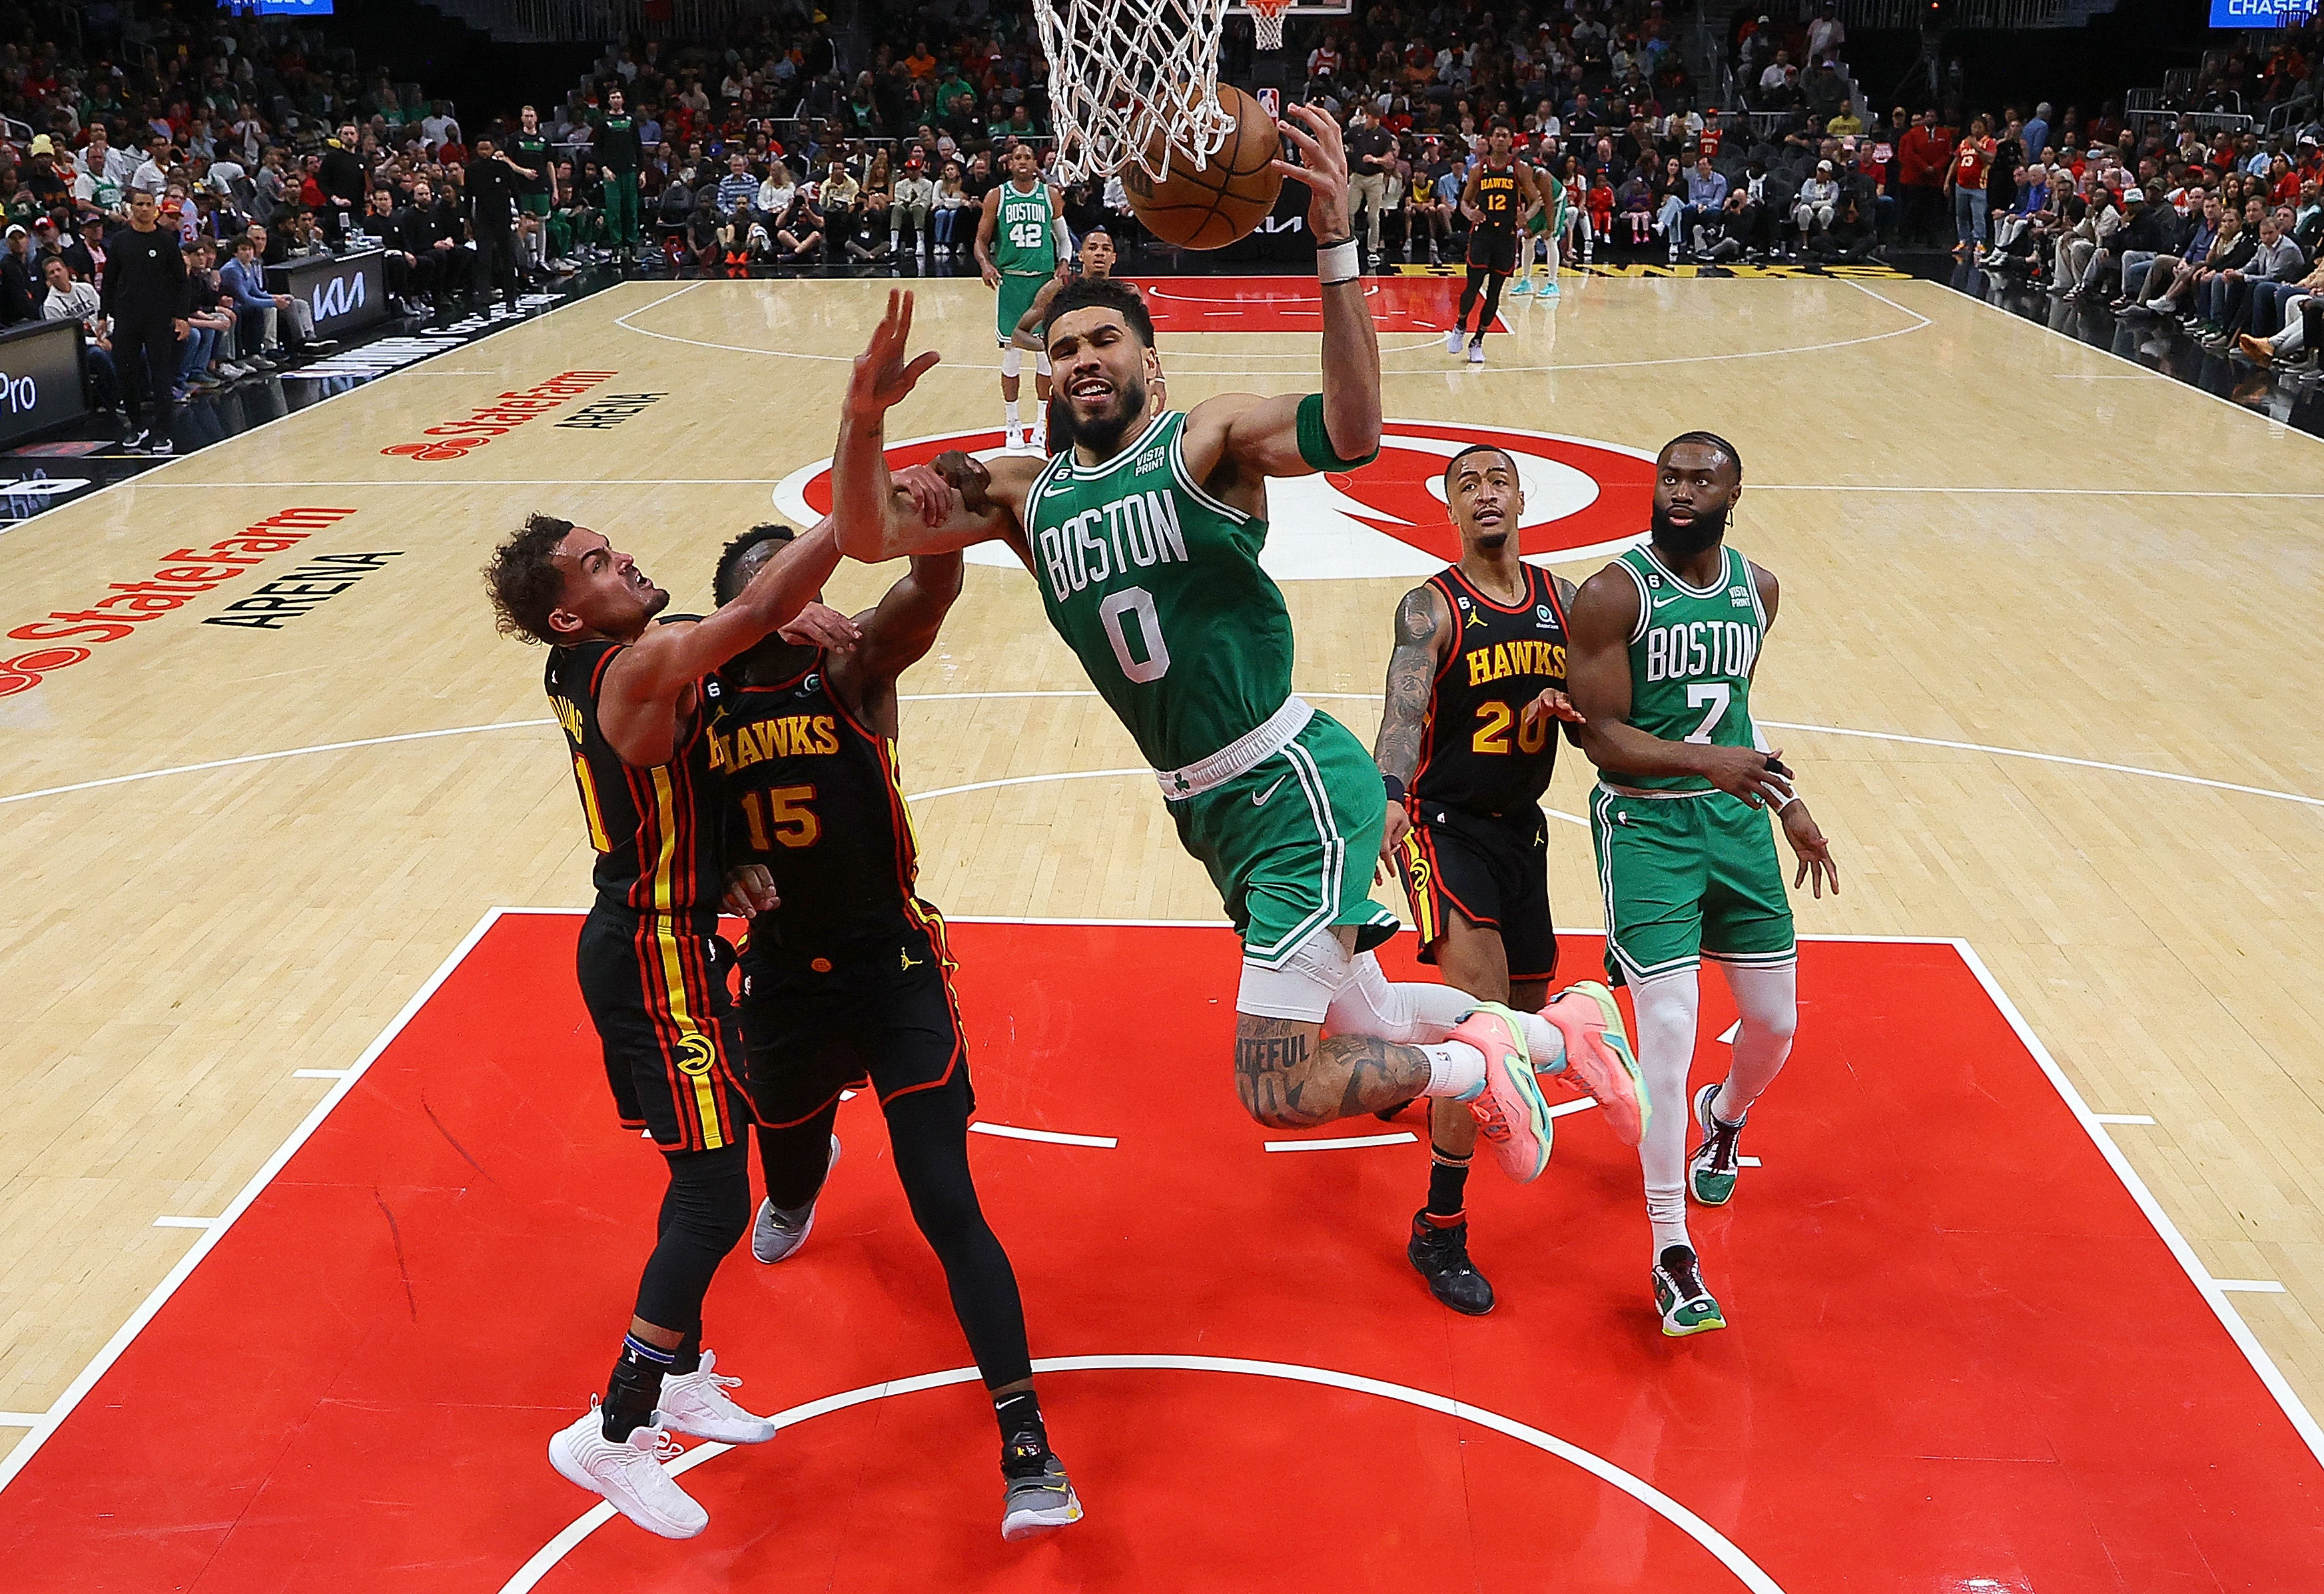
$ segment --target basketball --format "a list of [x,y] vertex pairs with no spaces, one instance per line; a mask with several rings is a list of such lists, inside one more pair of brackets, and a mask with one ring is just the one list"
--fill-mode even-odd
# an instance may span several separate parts
[[1220,84],[1217,97],[1234,124],[1220,148],[1199,170],[1183,149],[1172,148],[1167,177],[1156,182],[1134,161],[1122,167],[1123,182],[1133,213],[1157,239],[1177,247],[1203,250],[1217,249],[1246,235],[1271,213],[1284,179],[1270,164],[1280,154],[1280,137],[1274,122],[1252,97],[1231,85]]

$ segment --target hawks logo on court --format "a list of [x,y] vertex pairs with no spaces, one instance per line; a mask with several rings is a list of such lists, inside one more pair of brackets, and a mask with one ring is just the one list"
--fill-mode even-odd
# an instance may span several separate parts
[[[1278,580],[1426,576],[1458,557],[1458,539],[1443,506],[1443,471],[1454,454],[1479,443],[1503,448],[1516,460],[1526,500],[1520,534],[1525,557],[1533,563],[1554,564],[1607,556],[1644,537],[1651,511],[1653,455],[1615,444],[1535,431],[1429,421],[1389,419],[1378,459],[1359,470],[1275,480],[1268,484],[1269,532],[1261,563]],[[772,497],[777,512],[803,527],[827,512],[831,501],[828,459],[796,471],[777,485]],[[979,430],[895,442],[888,450],[891,469],[926,461],[950,448],[964,448],[988,459],[1000,452],[1001,432]],[[969,549],[971,561],[1017,567],[1013,556],[995,545]]]

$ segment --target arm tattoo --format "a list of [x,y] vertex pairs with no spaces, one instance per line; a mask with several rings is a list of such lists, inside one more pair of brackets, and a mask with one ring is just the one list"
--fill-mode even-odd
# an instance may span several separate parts
[[1383,717],[1376,742],[1375,759],[1382,772],[1409,783],[1416,776],[1436,668],[1436,642],[1441,626],[1432,589],[1424,585],[1406,594],[1398,606],[1396,620],[1397,642],[1388,665]]

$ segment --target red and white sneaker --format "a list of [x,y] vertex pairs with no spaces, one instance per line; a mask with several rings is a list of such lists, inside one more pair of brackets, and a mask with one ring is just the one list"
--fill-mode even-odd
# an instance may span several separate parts
[[1467,1103],[1503,1171],[1517,1183],[1531,1183],[1547,1166],[1551,1152],[1552,1130],[1545,1101],[1530,1064],[1515,1012],[1499,1003],[1483,1003],[1445,1037],[1474,1046],[1483,1054],[1487,1066],[1482,1093]]
[[549,1457],[558,1472],[574,1484],[597,1494],[641,1527],[664,1538],[686,1539],[699,1535],[707,1525],[707,1512],[682,1488],[663,1463],[683,1452],[660,1426],[640,1426],[622,1442],[606,1439],[597,1402],[593,1398],[590,1411],[549,1441]]
[[1653,1110],[1648,1090],[1612,993],[1602,982],[1584,980],[1556,994],[1539,1017],[1558,1027],[1565,1040],[1566,1067],[1548,1078],[1578,1093],[1586,1093],[1599,1103],[1618,1140],[1633,1147],[1642,1141]]

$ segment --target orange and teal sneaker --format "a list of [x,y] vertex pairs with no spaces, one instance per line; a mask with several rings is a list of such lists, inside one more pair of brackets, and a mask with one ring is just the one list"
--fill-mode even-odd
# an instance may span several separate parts
[[1626,1146],[1638,1146],[1651,1120],[1652,1108],[1647,1087],[1611,990],[1600,981],[1584,980],[1556,994],[1539,1017],[1558,1027],[1565,1040],[1565,1068],[1545,1076],[1579,1093],[1587,1093],[1598,1102],[1618,1138]]
[[1533,1071],[1515,1012],[1499,1003],[1483,1003],[1445,1037],[1477,1047],[1486,1058],[1484,1087],[1468,1104],[1503,1171],[1517,1183],[1531,1183],[1545,1170],[1551,1154],[1552,1129],[1545,1099]]

